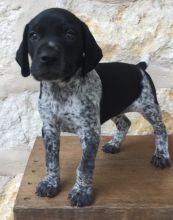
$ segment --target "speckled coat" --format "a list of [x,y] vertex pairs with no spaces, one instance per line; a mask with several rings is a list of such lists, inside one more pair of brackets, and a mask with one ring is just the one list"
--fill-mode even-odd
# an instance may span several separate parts
[[[46,150],[46,158],[47,174],[37,188],[37,195],[52,197],[58,192],[60,181],[59,156],[60,138],[60,131],[72,132],[79,135],[83,151],[82,158],[77,170],[77,175],[76,182],[72,190],[69,194],[69,198],[71,199],[71,204],[77,206],[82,206],[90,204],[92,200],[92,178],[94,169],[95,159],[100,139],[100,103],[102,95],[102,83],[96,71],[94,70],[88,73],[86,77],[80,77],[80,69],[73,78],[68,83],[54,82],[49,82],[43,81],[42,83],[39,101],[39,110],[43,124],[43,134]],[[140,96],[120,114],[111,119],[117,124],[117,130],[115,135],[112,140],[103,147],[103,151],[107,153],[116,153],[120,151],[120,147],[131,124],[128,118],[123,114],[127,112],[139,112],[151,123],[155,131],[156,139],[156,149],[152,161],[155,166],[162,167],[169,166],[169,159],[167,135],[165,127],[162,121],[159,106],[156,102],[149,80],[144,71],[141,70],[142,80],[142,91]]]
[[[77,177],[74,186],[69,194],[69,198],[72,205],[78,207],[90,205],[93,199],[92,182],[96,155],[100,139],[100,124],[110,119],[116,124],[117,130],[112,140],[103,147],[103,151],[107,153],[116,153],[120,151],[120,147],[131,124],[129,120],[123,113],[135,111],[140,113],[150,122],[154,129],[156,150],[152,159],[152,164],[157,167],[164,168],[170,166],[168,147],[167,133],[164,125],[162,121],[160,109],[157,100],[155,88],[151,79],[145,70],[148,63],[145,59],[137,65],[116,62],[108,63],[99,63],[102,57],[102,50],[97,44],[87,25],[70,12],[64,9],[56,8],[52,8],[44,11],[35,16],[25,27],[23,34],[23,39],[16,54],[16,59],[21,68],[21,74],[25,77],[29,76],[31,71],[33,77],[37,80],[41,82],[41,88],[39,100],[39,110],[41,118],[43,122],[43,130],[42,130],[46,154],[46,174],[42,181],[38,184],[36,191],[37,195],[44,197],[52,197],[58,194],[60,183],[59,153],[60,143],[60,131],[66,131],[74,133],[79,136],[82,148],[82,157],[77,170]],[[28,54],[30,55],[32,61],[30,68]]]
[[72,132],[79,135],[83,151],[83,156],[77,171],[77,179],[73,191],[79,188],[87,189],[88,197],[92,194],[92,177],[95,159],[100,137],[100,114],[101,86],[101,82],[95,70],[93,70],[84,78],[79,76],[78,71],[76,74],[67,84],[61,84],[54,82],[42,82],[41,94],[39,100],[39,110],[43,124],[43,135],[47,153],[46,152],[47,175],[37,189],[37,193],[43,194],[45,185],[50,184],[51,191],[46,191],[47,196],[52,196],[52,185],[54,185],[54,189],[58,190],[57,184],[59,184],[60,175],[58,155],[59,147],[60,131]]

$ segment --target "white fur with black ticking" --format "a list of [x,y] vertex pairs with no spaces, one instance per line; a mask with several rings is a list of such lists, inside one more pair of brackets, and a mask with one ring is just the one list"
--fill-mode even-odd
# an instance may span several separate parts
[[57,82],[42,82],[41,93],[39,101],[39,110],[43,124],[43,135],[46,146],[46,154],[47,174],[37,188],[37,194],[41,196],[52,196],[52,192],[56,193],[58,189],[60,181],[59,157],[58,157],[60,134],[60,130],[74,133],[79,135],[83,151],[83,156],[77,171],[77,178],[73,189],[69,196],[74,198],[76,194],[78,197],[76,206],[82,206],[84,201],[80,201],[79,196],[83,197],[85,194],[86,202],[90,204],[92,197],[92,176],[94,168],[95,159],[100,137],[100,112],[101,86],[101,82],[95,70],[93,70],[84,78],[79,76],[79,72],[67,83],[62,85]]
[[[92,184],[95,160],[100,140],[100,136],[101,124],[112,118],[118,128],[112,140],[103,147],[103,150],[108,153],[115,153],[120,151],[120,147],[127,133],[131,123],[124,113],[133,111],[140,112],[152,125],[155,131],[156,149],[152,161],[153,165],[157,167],[164,168],[170,165],[169,158],[167,134],[162,120],[159,106],[157,101],[156,92],[152,80],[145,70],[149,61],[148,56],[136,65],[115,62],[109,63],[99,63],[102,57],[102,50],[98,45],[86,24],[70,12],[64,9],[52,8],[44,11],[40,13],[29,22],[25,27],[23,35],[23,39],[16,54],[16,59],[21,68],[21,72],[24,77],[30,76],[30,72],[36,80],[40,81],[39,111],[43,124],[42,132],[44,141],[46,157],[46,174],[42,181],[38,184],[36,191],[37,195],[44,197],[52,197],[57,195],[60,187],[60,166],[59,161],[60,135],[61,131],[71,132],[77,134],[80,139],[82,150],[82,157],[78,167],[76,181],[69,195],[71,204],[78,207],[90,205],[93,199]],[[31,68],[29,64],[28,53],[31,58]],[[69,151],[74,150],[69,147]]]

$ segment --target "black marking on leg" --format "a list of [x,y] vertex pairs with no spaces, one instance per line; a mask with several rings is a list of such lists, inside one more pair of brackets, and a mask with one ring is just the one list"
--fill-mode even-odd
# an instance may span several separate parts
[[110,153],[114,154],[120,152],[120,146],[121,146],[131,124],[130,120],[124,115],[120,115],[113,118],[112,117],[112,121],[116,124],[117,128],[117,130],[111,141],[110,141],[102,147],[102,150],[106,153]]
[[59,187],[58,184],[56,185],[51,184],[51,182],[46,181],[42,180],[44,181],[41,181],[38,185],[36,189],[36,194],[41,197],[49,197],[51,198],[57,195],[59,191]]
[[163,156],[165,155],[155,155],[152,157],[151,164],[156,167],[164,169],[163,168],[171,167],[169,166],[171,166],[170,159],[165,157]]
[[77,175],[76,182],[74,186],[69,194],[69,198],[71,202],[71,205],[74,206],[80,207],[87,206],[91,204],[93,199],[92,187],[93,173],[95,165],[95,161],[96,155],[97,152],[100,139],[100,127],[98,123],[97,131],[91,127],[88,131],[88,127],[87,125],[84,131],[85,132],[81,132],[80,140],[81,142],[83,151],[81,160],[77,170]]
[[115,154],[120,152],[120,148],[118,148],[111,144],[108,143],[106,144],[102,147],[102,150],[106,153],[108,153]]
[[71,205],[73,206],[80,207],[87,206],[91,205],[91,204],[93,200],[93,195],[92,190],[88,190],[86,186],[86,189],[84,186],[82,189],[82,186],[79,190],[78,188],[73,188],[71,192],[69,193],[68,197],[70,200]]

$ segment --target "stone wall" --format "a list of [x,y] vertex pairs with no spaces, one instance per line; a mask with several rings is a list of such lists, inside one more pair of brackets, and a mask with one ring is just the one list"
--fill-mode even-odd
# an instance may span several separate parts
[[[19,68],[14,60],[16,50],[21,40],[24,26],[32,17],[45,8],[54,7],[63,7],[69,9],[87,23],[94,35],[97,41],[103,50],[105,61],[120,61],[136,63],[148,52],[151,57],[151,62],[148,69],[157,87],[157,91],[163,114],[163,117],[168,129],[169,133],[173,133],[173,88],[173,74],[172,70],[173,60],[173,1],[169,0],[162,1],[162,0],[104,0],[46,0],[48,1],[36,0],[25,1],[19,0],[1,0],[0,3],[0,67],[0,149],[15,148],[30,148],[36,136],[41,134],[41,122],[37,110],[37,101],[39,84],[30,77],[26,78],[21,77]],[[129,114],[133,124],[128,134],[144,134],[153,132],[149,124],[137,114]],[[102,127],[102,133],[113,134],[115,127],[110,121]]]

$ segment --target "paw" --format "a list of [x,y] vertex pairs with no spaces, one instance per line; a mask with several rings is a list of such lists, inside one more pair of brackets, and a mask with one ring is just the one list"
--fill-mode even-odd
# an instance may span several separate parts
[[36,189],[36,194],[41,197],[51,197],[49,198],[56,196],[58,194],[59,188],[58,184],[53,181],[44,180],[42,181],[38,184],[38,185]]
[[108,143],[106,144],[102,147],[102,150],[106,153],[112,153],[113,154],[121,152],[120,151],[120,147],[116,147],[115,145]]
[[170,164],[170,159],[166,157],[163,155],[154,155],[152,158],[151,163],[152,165],[159,168],[163,168],[170,167],[171,163]]
[[92,201],[93,201],[93,197],[92,190],[84,187],[82,188],[73,188],[71,192],[69,193],[68,197],[70,200],[72,206],[81,207],[91,205]]

